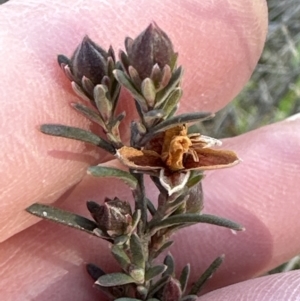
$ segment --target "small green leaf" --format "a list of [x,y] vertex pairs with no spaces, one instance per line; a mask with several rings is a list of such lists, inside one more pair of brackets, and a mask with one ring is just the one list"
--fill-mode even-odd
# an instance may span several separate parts
[[175,264],[173,256],[170,254],[169,254],[165,257],[164,262],[164,263],[167,267],[166,271],[163,274],[163,276],[173,276],[175,271]]
[[136,69],[134,67],[130,66],[128,68],[128,72],[132,82],[136,89],[139,90],[142,82],[141,78],[140,78],[138,73]]
[[172,91],[174,91],[174,90],[179,83],[181,79],[183,74],[183,70],[182,67],[180,67],[176,69],[176,70],[172,75],[166,87],[157,93],[155,109],[161,106],[165,101]]
[[59,65],[63,64],[65,65],[69,65],[70,63],[70,59],[64,55],[61,54],[57,56],[57,60]]
[[94,264],[90,264],[92,263],[86,265],[86,267],[87,271],[91,277],[92,277],[95,282],[100,276],[105,275],[105,272],[97,266]]
[[164,272],[167,268],[167,266],[165,265],[156,265],[158,266],[154,266],[150,268],[146,271],[145,277],[145,281],[148,281],[159,275]]
[[204,214],[198,214],[186,213],[184,214],[180,214],[172,216],[169,217],[163,220],[156,223],[153,227],[152,231],[155,230],[155,232],[159,230],[177,225],[182,225],[189,226],[189,224],[202,223],[206,223],[224,227],[232,229],[238,231],[243,231],[244,227],[230,220],[220,217],[212,215]]
[[182,89],[178,87],[173,90],[163,104],[162,108],[165,113],[166,116],[169,116],[174,110],[177,106],[181,97],[182,97]]
[[207,269],[194,284],[191,289],[189,293],[191,295],[198,295],[201,290],[206,282],[212,275],[217,270],[224,260],[225,255],[222,255],[215,259],[212,263]]
[[92,121],[98,124],[103,128],[105,129],[106,127],[103,120],[99,114],[99,113],[92,109],[82,104],[78,103],[71,103],[72,107],[80,113]]
[[183,269],[180,276],[179,281],[181,285],[182,293],[184,293],[186,289],[188,283],[190,272],[190,264],[187,264]]
[[136,233],[133,233],[130,238],[130,249],[132,261],[133,264],[142,269],[146,268],[145,267],[145,261],[142,243],[140,239]]
[[70,212],[57,208],[47,205],[35,203],[27,208],[26,207],[26,211],[36,216],[62,224],[79,230],[84,231],[90,234],[95,235],[94,231],[97,227],[96,223],[86,218]]
[[115,150],[114,147],[103,139],[99,137],[91,132],[76,127],[72,127],[58,124],[43,124],[40,128],[41,132],[48,135],[63,137],[67,138],[81,141],[93,144],[101,148],[102,148],[112,154],[115,154]]
[[141,107],[144,112],[147,112],[147,104],[145,99],[137,90],[131,82],[130,80],[123,71],[119,70],[114,70],[113,73],[117,81],[127,89],[129,90],[133,97],[137,101],[138,101]]
[[172,241],[168,241],[166,242],[157,250],[153,256],[154,259],[159,255],[165,250],[171,246],[174,242]]
[[154,106],[155,102],[156,90],[153,81],[149,78],[145,78],[142,83],[141,86],[141,91],[147,102],[148,106],[152,108]]
[[132,189],[135,189],[137,186],[137,181],[135,177],[130,174],[131,173],[116,168],[100,166],[101,165],[97,166],[93,166],[88,168],[88,174],[90,174],[97,177],[111,177],[116,178],[121,180],[126,184]]
[[156,209],[152,202],[147,198],[146,200],[147,202],[147,208],[150,213],[152,216],[156,213]]
[[94,89],[94,97],[95,103],[101,115],[106,122],[108,122],[109,121],[112,114],[112,104],[110,100],[107,98],[109,97],[108,88],[104,85],[99,85],[101,84],[97,85],[96,85]]
[[131,277],[126,274],[122,273],[109,273],[111,274],[107,274],[100,277],[98,279],[95,283],[95,284],[106,287],[110,287],[122,285],[131,283],[135,283],[135,280]]
[[215,115],[214,114],[207,112],[197,112],[193,113],[188,113],[175,116],[171,118],[167,119],[151,129],[151,133],[156,133],[164,131],[177,125],[180,124],[188,123],[197,122],[203,121],[211,118]]
[[186,185],[189,188],[193,187],[193,186],[198,184],[203,178],[204,177],[203,172],[202,174],[194,175],[192,174]]
[[157,282],[150,286],[149,290],[148,297],[151,297],[161,289],[168,281],[170,277],[170,276],[166,275],[168,276],[164,276],[157,281]]
[[112,246],[111,251],[114,257],[118,262],[122,268],[123,270],[127,272],[128,270],[129,265],[131,264],[130,259],[126,253],[123,248],[123,246],[113,245],[113,248]]

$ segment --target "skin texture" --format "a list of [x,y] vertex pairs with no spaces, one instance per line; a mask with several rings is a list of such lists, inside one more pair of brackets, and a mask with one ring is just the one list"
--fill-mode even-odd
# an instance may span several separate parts
[[[153,20],[168,33],[180,55],[179,63],[185,67],[183,88],[184,94],[179,112],[196,111],[217,111],[231,101],[247,82],[261,53],[267,29],[267,10],[263,0],[181,1],[138,1],[97,1],[28,1],[15,0],[0,6],[0,64],[1,139],[0,186],[0,289],[2,300],[105,300],[97,290],[91,288],[93,282],[84,272],[86,262],[94,262],[108,272],[115,271],[116,265],[111,258],[107,243],[83,233],[30,216],[23,210],[34,202],[53,203],[59,207],[88,216],[84,201],[92,199],[101,203],[105,196],[131,200],[130,191],[122,183],[109,180],[100,180],[86,175],[86,167],[100,163],[117,166],[114,159],[95,148],[79,142],[42,135],[37,128],[42,123],[61,123],[94,130],[90,123],[71,109],[69,104],[78,100],[70,88],[70,84],[58,67],[55,58],[58,52],[70,55],[85,34],[106,48],[112,42],[115,49],[122,48],[125,35],[134,37]],[[297,280],[299,272],[288,273],[249,280],[300,253],[300,220],[297,213],[298,185],[300,179],[298,150],[300,146],[300,115],[226,141],[223,147],[236,151],[243,160],[241,164],[231,169],[208,172],[203,182],[205,195],[205,213],[216,214],[242,223],[247,230],[236,235],[226,229],[200,224],[181,231],[175,237],[175,246],[171,251],[176,260],[178,271],[189,261],[192,267],[192,281],[219,255],[226,254],[226,260],[205,290],[213,291],[203,296],[202,300],[296,300],[300,290]],[[124,90],[120,110],[128,110],[127,123],[132,119],[133,102]],[[147,192],[155,201],[157,192],[149,182]],[[128,126],[124,126],[123,136],[128,137]]]

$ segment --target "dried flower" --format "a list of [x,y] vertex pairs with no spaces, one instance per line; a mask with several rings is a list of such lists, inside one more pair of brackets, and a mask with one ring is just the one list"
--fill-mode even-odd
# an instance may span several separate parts
[[173,183],[175,178],[178,186],[183,187],[188,179],[189,175],[176,179],[176,172],[184,173],[191,170],[206,170],[223,168],[232,166],[240,162],[237,156],[234,152],[227,150],[215,150],[209,147],[213,145],[219,145],[222,143],[215,139],[197,134],[192,134],[188,135],[186,125],[179,125],[167,130],[162,134],[154,138],[141,150],[125,146],[118,150],[116,154],[123,164],[133,169],[142,170],[163,170],[159,173],[162,186],[168,185],[165,179],[170,178]]

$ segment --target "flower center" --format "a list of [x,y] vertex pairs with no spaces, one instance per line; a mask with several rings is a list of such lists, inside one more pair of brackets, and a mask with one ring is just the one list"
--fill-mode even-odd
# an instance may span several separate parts
[[168,154],[165,161],[166,165],[172,170],[174,171],[182,169],[184,169],[183,162],[183,155],[188,152],[190,147],[192,144],[191,140],[186,136],[175,136],[171,141],[169,146],[168,153]]

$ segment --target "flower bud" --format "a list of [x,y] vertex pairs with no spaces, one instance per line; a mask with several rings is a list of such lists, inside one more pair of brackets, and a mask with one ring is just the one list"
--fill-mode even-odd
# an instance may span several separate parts
[[153,68],[157,63],[160,68],[162,68],[166,65],[171,65],[175,55],[172,43],[166,33],[159,28],[155,22],[153,22],[134,40],[127,38],[125,45],[130,65],[134,67],[138,71],[139,76],[142,80],[150,76]]
[[165,286],[163,290],[162,296],[162,300],[165,301],[179,301],[181,298],[182,292],[180,282],[172,277],[171,277],[167,284]]
[[94,219],[97,223],[100,229],[106,232],[110,237],[116,237],[127,233],[127,228],[131,225],[132,219],[132,214],[130,205],[127,202],[119,200],[120,199],[116,198],[112,200],[110,199],[106,199],[104,204],[101,206],[94,202],[90,201],[87,204],[88,209],[91,213]]
[[108,69],[107,59],[111,55],[96,44],[87,36],[85,36],[82,42],[77,48],[74,53],[70,61],[70,68],[73,76],[76,83],[80,85],[83,77],[85,76],[87,78],[95,85],[100,84],[104,76],[107,75]]

